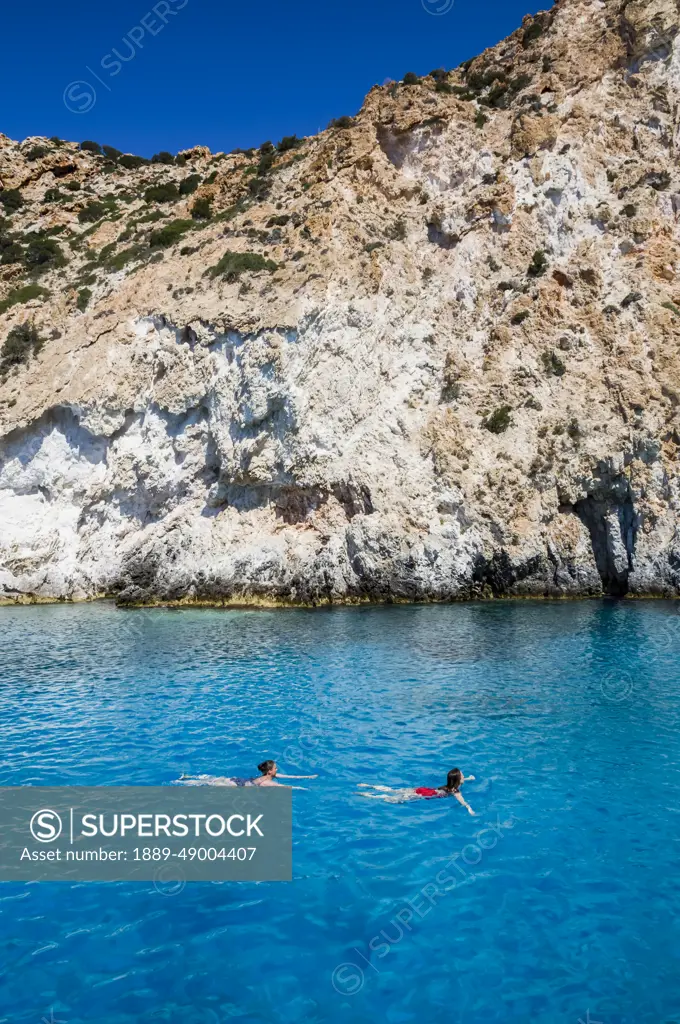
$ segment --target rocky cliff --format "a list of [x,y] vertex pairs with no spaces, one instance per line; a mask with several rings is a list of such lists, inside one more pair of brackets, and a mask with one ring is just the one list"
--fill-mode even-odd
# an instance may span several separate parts
[[201,147],[151,163],[54,139],[0,140],[0,600],[81,598],[113,593],[123,601],[243,601],[442,600],[484,595],[677,594],[680,589],[679,477],[680,333],[679,5],[673,0],[560,0],[494,48],[456,69],[373,89],[357,117],[340,119],[318,136],[216,156]]

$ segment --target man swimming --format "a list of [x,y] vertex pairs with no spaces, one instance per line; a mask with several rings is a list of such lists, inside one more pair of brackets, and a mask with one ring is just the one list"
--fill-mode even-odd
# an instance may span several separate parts
[[368,798],[381,799],[387,802],[399,803],[419,798],[430,799],[449,796],[453,796],[471,815],[475,814],[460,792],[460,786],[466,781],[474,781],[475,776],[471,775],[466,777],[457,767],[448,772],[446,785],[435,789],[428,787],[422,787],[403,789],[395,789],[381,785],[373,785],[359,782],[359,787],[369,788],[381,791],[381,795],[363,793],[359,794]]
[[[179,784],[188,785],[207,785],[233,787],[258,786],[281,786],[276,778],[291,780],[318,778],[318,775],[297,776],[291,775],[279,775],[277,763],[270,759],[264,761],[257,766],[261,776],[251,778],[231,777],[216,777],[208,775],[189,776],[183,774],[178,781]],[[306,787],[293,786],[284,788],[303,789]]]

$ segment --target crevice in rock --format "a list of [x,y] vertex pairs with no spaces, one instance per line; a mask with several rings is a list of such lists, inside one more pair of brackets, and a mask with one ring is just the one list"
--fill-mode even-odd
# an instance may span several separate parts
[[540,555],[536,555],[518,562],[513,562],[505,549],[494,552],[490,559],[480,554],[476,557],[472,578],[473,590],[490,590],[495,598],[510,594],[517,583],[539,574],[544,561]]
[[442,135],[443,122],[437,122],[425,125],[417,125],[403,132],[398,132],[383,125],[378,125],[377,134],[379,145],[387,158],[397,169],[401,169],[408,158],[416,154],[426,152],[432,145],[435,139]]
[[434,220],[427,223],[428,240],[431,244],[435,244],[444,249],[450,249],[455,247],[461,240],[459,235],[455,232],[451,233],[443,230],[440,222]]
[[300,486],[293,483],[265,484],[239,484],[223,482],[215,487],[209,505],[212,509],[230,506],[242,513],[273,506],[276,518],[289,525],[296,525],[306,522],[322,507],[327,504],[331,496],[341,505],[348,521],[359,515],[371,515],[374,511],[369,488],[352,482],[340,481],[328,487],[322,486]]
[[612,497],[591,495],[576,503],[573,510],[589,531],[595,562],[602,581],[603,592],[610,596],[621,597],[629,592],[629,577],[634,568],[634,557],[636,536],[639,525],[639,519],[630,495],[618,500]]
[[80,418],[69,405],[51,407],[38,418],[24,426],[13,429],[0,438],[0,471],[7,461],[16,458],[25,466],[38,452],[45,438],[55,430],[64,435],[69,445],[78,455],[94,465],[105,461],[108,444],[108,440],[94,434],[80,423]]

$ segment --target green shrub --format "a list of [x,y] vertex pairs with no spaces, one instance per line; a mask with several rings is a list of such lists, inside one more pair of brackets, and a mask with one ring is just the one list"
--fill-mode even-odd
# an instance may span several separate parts
[[13,236],[0,236],[0,265],[9,265],[21,263],[23,259],[23,250],[20,244],[14,240]]
[[148,252],[147,247],[141,244],[137,244],[125,250],[119,252],[109,258],[106,265],[111,271],[120,271],[130,262],[144,258]]
[[532,81],[532,75],[524,73],[520,75],[516,78],[511,80],[508,85],[508,89],[511,93],[515,94],[525,89]]
[[385,233],[387,237],[393,240],[398,241],[404,240],[407,236],[407,227],[403,218],[398,218],[393,224],[388,227]]
[[566,366],[554,351],[545,351],[541,356],[545,371],[550,375],[561,377],[566,371]]
[[198,174],[192,174],[182,180],[179,185],[179,192],[180,196],[189,195],[196,191],[201,181],[201,176]]
[[150,236],[150,244],[152,248],[166,248],[176,243],[187,231],[193,227],[193,221],[185,219],[178,219],[170,222],[162,228],[152,232]]
[[80,149],[100,156],[102,152],[102,148],[99,143],[87,140],[80,143]]
[[89,302],[91,298],[92,294],[91,290],[88,288],[83,288],[78,292],[77,305],[78,310],[83,311],[86,309]]
[[634,218],[637,214],[637,206],[634,204],[628,204],[623,207],[622,213],[628,218]]
[[522,43],[525,48],[533,41],[541,36],[543,31],[542,24],[538,21],[534,21],[531,25],[526,28],[523,33]]
[[5,299],[0,302],[0,314],[5,312],[14,305],[20,304],[24,304],[34,299],[48,296],[49,292],[36,284],[30,284],[11,291]]
[[73,192],[81,190],[82,186],[78,180],[73,179],[66,182],[65,186],[68,190]]
[[572,440],[577,441],[584,435],[576,417],[572,417],[566,431],[568,435]]
[[149,163],[149,161],[145,158],[129,154],[123,154],[118,160],[119,165],[129,170],[134,170]]
[[17,325],[10,330],[0,352],[0,373],[6,373],[11,367],[28,363],[31,354],[36,355],[40,350],[44,343],[33,324],[27,321],[22,324]]
[[298,139],[296,135],[283,137],[276,146],[277,151],[280,153],[286,152],[296,148],[302,143],[302,140]]
[[24,200],[21,192],[17,189],[6,189],[0,192],[0,203],[3,207],[6,213],[11,214],[15,212],[24,205]]
[[352,128],[355,122],[353,118],[344,114],[343,116],[333,119],[329,122],[328,128],[346,129]]
[[27,236],[28,244],[23,255],[23,261],[27,269],[40,273],[64,265],[65,259],[59,246],[53,239],[33,233]]
[[160,221],[166,216],[167,216],[165,212],[159,210],[155,210],[139,218],[135,221],[130,222],[130,228],[136,228],[138,225],[146,223],[154,223]]
[[531,263],[528,269],[528,275],[535,277],[542,276],[546,271],[548,264],[547,256],[543,250],[536,250],[533,255]]
[[164,203],[177,201],[179,198],[179,191],[177,187],[174,183],[167,183],[152,186],[145,191],[144,196],[146,202]]
[[106,261],[112,255],[116,248],[117,243],[115,241],[104,246],[100,251],[98,257],[95,262],[102,263]]
[[[20,261],[22,253],[21,246],[18,244],[19,236],[9,231],[10,221],[0,217],[0,263],[7,264]],[[18,250],[19,260],[15,259]],[[4,259],[6,253],[9,255]]]
[[103,145],[102,150],[104,154],[109,160],[116,161],[123,155],[121,151],[113,147],[107,145]]
[[64,198],[63,193],[60,192],[58,188],[51,188],[46,190],[43,199],[43,203],[57,202]]
[[57,136],[52,136],[54,137],[50,137],[49,141],[54,145],[59,147],[64,145],[64,140]]
[[482,102],[491,107],[496,107],[500,106],[503,99],[508,91],[508,85],[501,83],[496,83],[490,90],[486,97]]
[[409,86],[416,85],[420,84],[420,79],[418,75],[413,72],[407,72],[404,76],[402,80],[402,84]]
[[662,307],[668,309],[672,312],[677,316],[680,317],[680,308],[670,301],[662,302]]
[[480,92],[497,81],[502,81],[506,79],[506,74],[504,70],[498,68],[492,67],[490,68],[482,68],[471,73],[467,76],[468,87],[477,92]]
[[290,215],[286,214],[272,216],[267,223],[267,227],[281,226],[280,227],[287,225],[290,220]]
[[269,183],[266,179],[259,177],[254,177],[249,180],[248,185],[249,191],[252,197],[256,199],[260,199],[265,197],[269,189]]
[[30,149],[26,155],[26,159],[32,162],[36,160],[41,159],[49,154],[50,151],[47,147],[38,145]]
[[485,126],[489,119],[483,112],[479,111],[476,116],[475,121],[475,125],[478,129],[482,129]]
[[194,220],[210,220],[212,212],[210,199],[203,197],[195,200],[191,208],[191,215]]
[[439,93],[452,94],[454,93],[454,88],[447,81],[437,80],[435,86],[435,91]]
[[482,421],[482,426],[494,434],[500,434],[506,431],[513,421],[511,416],[512,410],[510,406],[504,405],[497,409]]
[[244,272],[255,272],[263,270],[273,273],[277,268],[277,264],[273,261],[265,258],[260,254],[251,252],[239,253],[227,250],[216,266],[209,269],[210,276],[222,276],[228,281],[233,282]]
[[641,293],[636,291],[632,291],[626,295],[620,304],[623,309],[627,308],[631,305],[640,301],[643,297]]
[[434,79],[435,82],[442,82],[449,78],[449,72],[445,69],[440,67],[440,68],[435,69],[430,72],[430,77]]
[[151,162],[156,164],[171,165],[175,164],[175,159],[174,155],[167,151],[162,151],[151,157]]
[[[256,169],[257,176],[261,177],[269,172],[273,167],[277,154],[273,146],[271,149],[261,150],[261,154],[259,162]],[[266,145],[272,145],[270,143]]]
[[522,310],[514,315],[511,319],[511,324],[515,325],[519,325],[525,321],[530,315],[530,310]]
[[80,223],[94,223],[100,220],[109,211],[109,207],[98,201],[90,201],[85,207],[78,212],[78,219]]

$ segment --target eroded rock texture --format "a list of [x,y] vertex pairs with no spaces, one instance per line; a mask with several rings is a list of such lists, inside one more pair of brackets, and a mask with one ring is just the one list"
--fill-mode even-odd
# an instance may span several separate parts
[[[186,152],[183,167],[154,164],[128,170],[117,161],[37,138],[18,144],[0,135],[0,181],[5,192],[19,191],[0,233],[0,302],[34,280],[49,293],[11,304],[2,315],[1,342],[18,326],[32,322],[45,344],[16,364],[5,362],[0,389],[0,598],[117,596],[124,601],[451,599],[482,595],[677,594],[680,588],[679,483],[680,325],[679,10],[672,0],[560,0],[496,47],[453,72],[372,90],[357,118],[278,151],[213,156],[201,148]],[[183,183],[191,173],[201,177],[197,190],[162,198],[150,186]],[[191,220],[196,199],[209,199],[211,219]],[[47,253],[30,239],[52,239]]]

